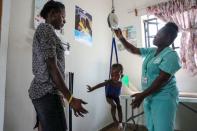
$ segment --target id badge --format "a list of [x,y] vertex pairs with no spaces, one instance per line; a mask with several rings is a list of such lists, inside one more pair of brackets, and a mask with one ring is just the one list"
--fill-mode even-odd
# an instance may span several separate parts
[[147,77],[143,77],[142,80],[142,82],[145,86],[148,82],[148,78]]

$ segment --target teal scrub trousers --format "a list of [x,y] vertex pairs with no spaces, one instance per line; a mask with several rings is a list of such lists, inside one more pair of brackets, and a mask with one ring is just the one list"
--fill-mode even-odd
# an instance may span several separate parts
[[176,115],[177,106],[177,102],[176,98],[166,99],[157,99],[152,98],[151,100],[145,100],[144,103],[144,107],[145,119],[148,130],[149,131],[174,131],[174,123]]

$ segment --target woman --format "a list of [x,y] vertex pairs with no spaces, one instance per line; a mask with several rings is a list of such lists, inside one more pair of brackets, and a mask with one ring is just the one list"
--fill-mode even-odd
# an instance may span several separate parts
[[174,74],[181,68],[180,61],[178,56],[176,52],[169,47],[173,42],[177,36],[178,31],[178,27],[175,23],[169,22],[163,28],[159,30],[154,39],[153,44],[158,48],[137,48],[125,40],[120,29],[114,31],[117,37],[118,37],[126,49],[130,52],[134,54],[141,55],[144,59],[142,67],[142,77],[141,81],[143,92],[135,94],[131,97],[134,97],[134,101],[132,103],[133,108],[139,107],[143,100],[144,102],[144,110],[147,127],[149,131],[173,131],[174,122],[175,118],[178,101],[178,90],[176,86],[176,82]]
[[64,26],[65,22],[65,7],[62,3],[50,0],[46,3],[43,8],[40,14],[45,20],[45,23],[40,24],[36,30],[33,41],[33,60],[32,65],[34,77],[29,90],[29,95],[35,108],[40,124],[41,122],[42,131],[66,131],[67,127],[63,107],[60,96],[60,91],[68,101],[68,102],[74,111],[76,116],[82,116],[87,113],[87,110],[82,107],[82,104],[87,104],[80,99],[74,98],[68,89],[64,81],[65,77],[65,66],[64,49],[60,40],[55,33],[54,29],[60,30]]

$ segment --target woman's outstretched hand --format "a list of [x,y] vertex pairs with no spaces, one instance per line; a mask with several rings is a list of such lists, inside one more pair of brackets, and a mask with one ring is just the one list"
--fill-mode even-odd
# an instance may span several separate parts
[[83,100],[76,98],[73,97],[71,102],[70,105],[74,111],[74,114],[77,118],[79,116],[84,117],[84,114],[87,114],[88,112],[82,105],[82,104],[86,104],[88,103],[83,101]]
[[130,97],[134,97],[134,99],[131,104],[132,106],[132,108],[138,108],[141,104],[143,101],[145,97],[146,96],[142,93],[137,93],[133,95]]
[[123,38],[122,32],[120,28],[119,28],[115,30],[114,31],[116,35],[119,39]]

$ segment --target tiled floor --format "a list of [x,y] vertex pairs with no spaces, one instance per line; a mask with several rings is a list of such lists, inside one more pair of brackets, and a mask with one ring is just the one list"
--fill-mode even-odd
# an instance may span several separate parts
[[[125,131],[147,131],[147,129],[143,126],[134,127],[131,125],[129,125],[127,126]],[[123,129],[118,129],[117,126],[113,125],[113,127],[111,124],[111,126],[105,129],[101,130],[102,131],[123,131]]]
[[[128,125],[125,131],[149,131],[143,126],[139,126],[136,128],[131,125]],[[118,129],[117,126],[113,125],[112,125],[107,128],[99,131],[123,131],[123,129]],[[177,129],[176,131],[178,131]]]

